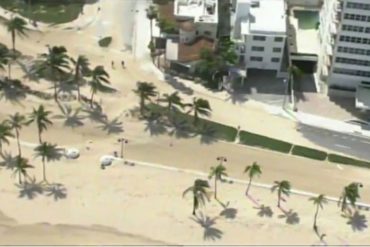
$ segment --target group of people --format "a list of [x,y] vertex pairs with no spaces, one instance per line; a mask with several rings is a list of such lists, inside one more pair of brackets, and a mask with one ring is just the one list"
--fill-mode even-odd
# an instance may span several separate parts
[[[112,59],[111,64],[112,69],[115,69],[115,64],[113,60]],[[125,68],[125,63],[122,59],[121,64],[121,66],[124,70]]]

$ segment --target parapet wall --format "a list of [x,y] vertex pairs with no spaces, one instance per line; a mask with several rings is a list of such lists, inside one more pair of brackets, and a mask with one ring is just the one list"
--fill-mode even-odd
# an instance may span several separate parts
[[307,7],[317,7],[321,6],[321,5],[323,1],[321,0],[287,0],[289,8],[290,7],[298,6]]

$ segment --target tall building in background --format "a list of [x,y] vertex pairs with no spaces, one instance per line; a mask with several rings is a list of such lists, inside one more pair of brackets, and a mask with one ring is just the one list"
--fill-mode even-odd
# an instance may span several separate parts
[[321,79],[327,81],[329,88],[347,91],[355,94],[357,107],[369,109],[370,105],[370,11],[370,0],[325,0],[321,11],[320,24],[321,55],[318,68]]

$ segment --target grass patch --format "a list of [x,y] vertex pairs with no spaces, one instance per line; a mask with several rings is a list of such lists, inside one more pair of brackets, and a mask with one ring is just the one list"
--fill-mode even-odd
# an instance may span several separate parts
[[295,145],[292,150],[292,154],[295,155],[313,159],[322,161],[326,159],[327,158],[327,154],[326,152],[315,149],[309,148],[302,146]]
[[98,41],[99,46],[102,47],[107,47],[111,44],[112,40],[112,37],[109,36],[109,37],[102,38],[102,39]]
[[290,143],[260,135],[245,131],[241,131],[240,134],[240,143],[246,145],[255,146],[280,152],[285,153],[289,153],[293,145]]
[[329,154],[328,156],[328,160],[331,162],[341,164],[357,166],[361,167],[370,168],[370,162],[368,162],[351,158],[340,155],[334,154]]

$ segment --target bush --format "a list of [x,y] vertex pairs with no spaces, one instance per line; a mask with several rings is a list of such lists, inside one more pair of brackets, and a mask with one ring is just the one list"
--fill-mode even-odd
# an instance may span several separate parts
[[310,148],[295,145],[292,150],[292,154],[295,155],[309,158],[322,161],[326,159],[327,155],[327,153],[322,151]]
[[331,162],[336,163],[348,165],[352,165],[361,167],[370,168],[370,162],[363,161],[347,157],[335,154],[329,154],[328,156],[328,160]]
[[240,134],[240,143],[246,145],[262,147],[263,148],[272,150],[285,153],[289,153],[292,147],[292,144],[290,143],[275,139],[256,134],[245,131],[241,131]]
[[106,37],[98,41],[100,47],[107,47],[111,44],[112,40],[112,37]]

